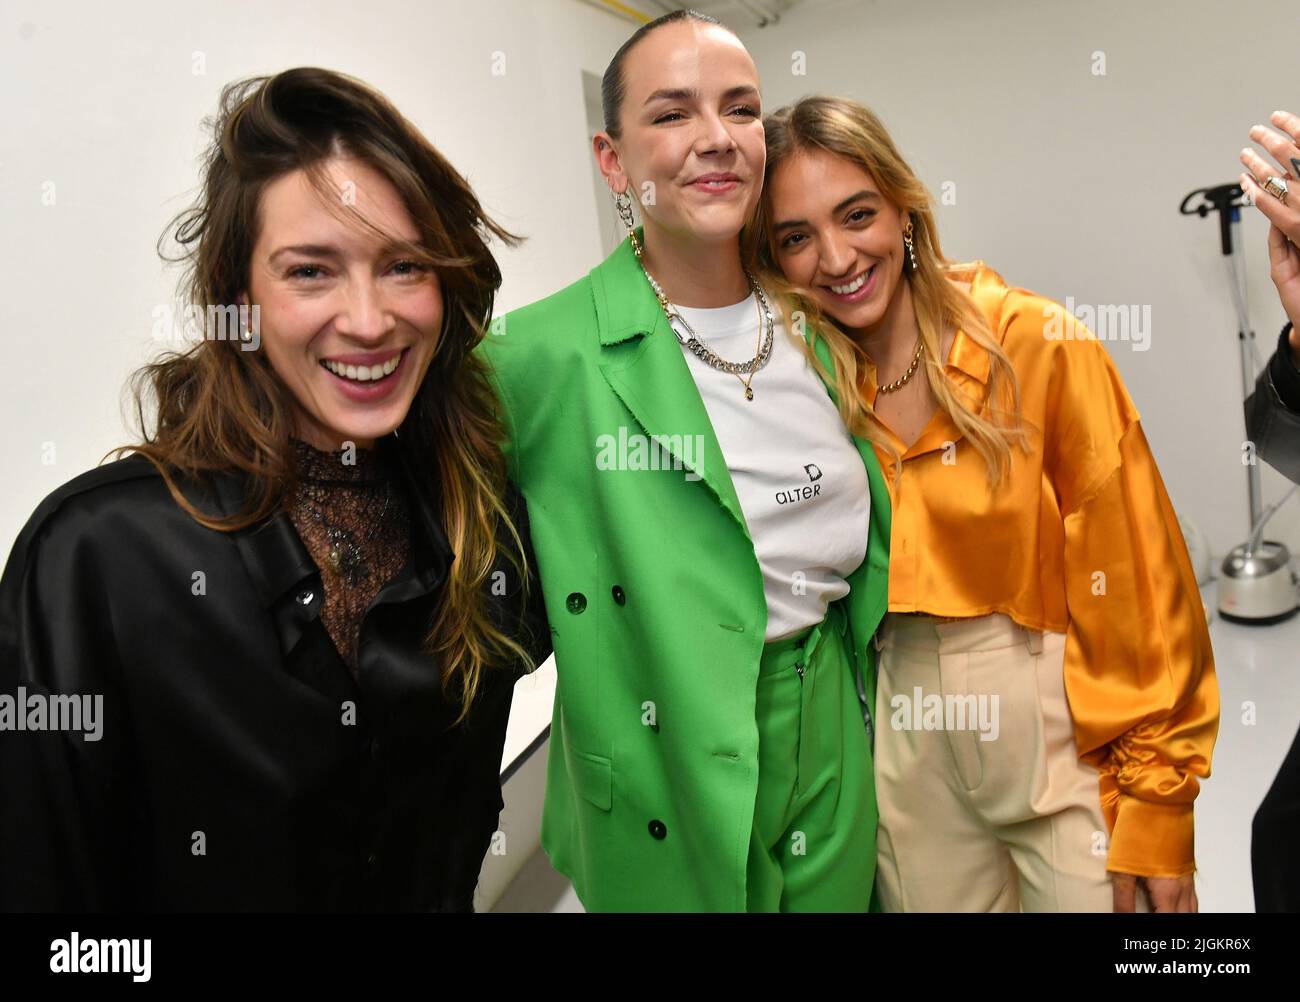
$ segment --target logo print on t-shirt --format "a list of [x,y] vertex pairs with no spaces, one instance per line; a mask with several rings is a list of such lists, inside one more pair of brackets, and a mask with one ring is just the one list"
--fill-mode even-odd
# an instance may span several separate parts
[[820,495],[821,484],[814,482],[820,480],[824,474],[816,464],[805,464],[803,469],[809,480],[809,485],[799,485],[778,491],[775,495],[775,499],[779,505],[791,504],[814,498]]

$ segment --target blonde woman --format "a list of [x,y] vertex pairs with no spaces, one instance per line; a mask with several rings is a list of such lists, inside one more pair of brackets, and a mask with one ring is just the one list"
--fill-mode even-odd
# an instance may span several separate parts
[[829,345],[844,423],[872,442],[891,487],[892,517],[888,612],[878,636],[876,779],[880,817],[878,887],[885,910],[1068,911],[1133,910],[1139,882],[1157,911],[1195,911],[1192,805],[1217,732],[1218,698],[1207,626],[1180,529],[1132,403],[1105,348],[1059,304],[1009,284],[985,263],[952,265],[941,252],[928,195],[875,115],[850,100],[812,96],[765,118],[767,165],[761,225],[750,236],[748,251]]

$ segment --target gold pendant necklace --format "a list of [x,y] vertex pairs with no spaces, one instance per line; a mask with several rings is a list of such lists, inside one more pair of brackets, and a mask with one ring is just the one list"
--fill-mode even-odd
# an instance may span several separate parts
[[[763,329],[763,319],[760,305],[756,299],[756,309],[759,309],[758,322],[758,329],[759,339],[756,345],[756,356],[761,353],[761,345]],[[754,397],[753,391],[751,385],[754,373],[752,370],[746,378],[742,380],[745,389],[745,393],[747,401],[752,401]]]
[[[701,341],[684,317],[668,301],[662,289],[641,261],[642,252],[634,230],[629,229],[634,252],[675,336],[682,345],[711,367],[736,375],[744,387],[747,402],[755,399],[751,383],[755,373],[767,364],[772,352],[774,323],[770,307],[762,288],[751,273],[746,272],[759,312],[759,343],[754,358],[741,363],[731,362],[720,357]],[[684,337],[673,325],[674,316],[690,334],[689,338]],[[748,378],[742,377],[741,373],[748,373]]]

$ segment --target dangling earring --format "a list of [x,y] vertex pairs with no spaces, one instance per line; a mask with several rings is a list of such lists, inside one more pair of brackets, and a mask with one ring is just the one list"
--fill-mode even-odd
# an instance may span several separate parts
[[908,226],[903,236],[905,247],[909,257],[912,271],[916,270],[917,264],[914,252],[913,235],[913,223],[909,220]]
[[633,250],[637,258],[641,258],[642,250],[635,233],[635,223],[632,211],[632,198],[626,190],[620,193],[615,193],[610,189],[619,215],[627,230],[632,243]]

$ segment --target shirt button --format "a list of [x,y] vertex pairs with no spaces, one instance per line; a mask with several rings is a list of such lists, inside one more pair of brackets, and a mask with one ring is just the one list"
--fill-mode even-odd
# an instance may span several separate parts
[[582,593],[574,592],[569,595],[567,599],[567,607],[570,612],[574,614],[580,614],[585,610],[587,601],[585,597]]
[[624,590],[618,585],[614,585],[612,589],[612,596],[615,602],[621,606],[626,604],[626,596]]
[[310,589],[305,589],[298,593],[295,600],[301,605],[305,606],[310,604],[314,598],[314,592]]
[[662,840],[666,837],[667,831],[666,826],[662,821],[655,819],[650,822],[648,827],[651,835],[658,840]]

